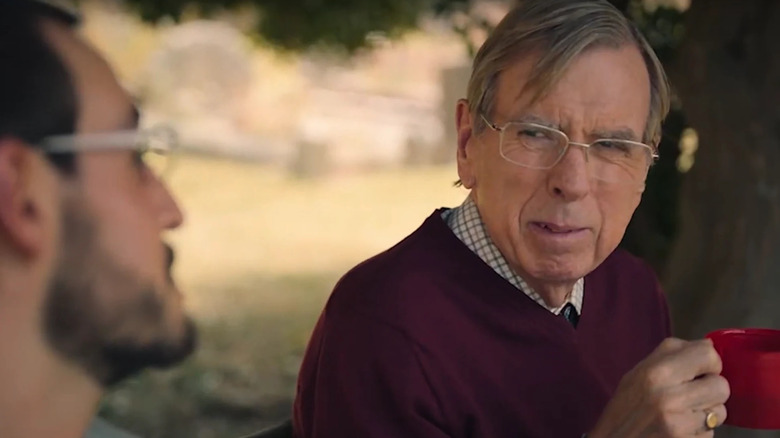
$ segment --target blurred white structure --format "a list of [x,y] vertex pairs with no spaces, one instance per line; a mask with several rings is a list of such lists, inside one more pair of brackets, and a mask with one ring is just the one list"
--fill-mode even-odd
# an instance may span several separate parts
[[215,153],[254,156],[260,156],[268,152],[257,137],[243,130],[240,124],[254,78],[252,66],[252,46],[245,36],[224,22],[199,20],[172,27],[164,32],[159,46],[151,57],[139,83],[139,92],[143,98],[146,118],[145,123],[164,121],[175,126],[180,133],[182,141],[188,148]]
[[184,20],[183,24],[163,23],[157,28],[141,23],[135,15],[126,13],[116,2],[85,1],[86,33],[108,57],[124,81],[141,100],[145,126],[162,122],[171,124],[180,131],[183,144],[189,148],[211,153],[260,159],[293,168],[306,174],[308,168],[315,173],[450,161],[454,156],[454,143],[446,131],[454,129],[452,109],[457,99],[465,94],[465,82],[460,74],[453,83],[444,72],[453,67],[462,70],[468,63],[465,45],[445,22],[425,21],[422,31],[411,33],[398,40],[388,40],[379,35],[371,36],[376,48],[348,59],[331,57],[320,52],[303,55],[281,54],[252,41],[226,20]]

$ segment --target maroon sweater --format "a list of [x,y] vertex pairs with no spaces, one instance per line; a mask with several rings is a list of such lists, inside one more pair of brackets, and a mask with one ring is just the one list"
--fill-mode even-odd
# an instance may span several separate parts
[[582,313],[576,330],[563,318],[552,314],[507,282],[475,255],[450,231],[438,210],[418,230],[391,249],[357,266],[340,280],[316,326],[302,365],[294,409],[294,425],[296,438],[471,438],[566,437],[577,438],[592,428],[622,376],[671,334],[665,298],[652,271],[640,261],[619,249],[586,277]]

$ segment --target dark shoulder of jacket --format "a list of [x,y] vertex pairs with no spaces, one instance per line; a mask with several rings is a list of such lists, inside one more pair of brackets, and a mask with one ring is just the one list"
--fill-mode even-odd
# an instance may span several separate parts
[[650,265],[642,259],[621,248],[618,248],[606,258],[602,264],[595,269],[592,273],[601,273],[623,277],[638,281],[642,281],[651,283],[655,285],[658,282],[656,274]]
[[431,286],[449,277],[446,265],[447,254],[436,243],[436,239],[431,237],[424,225],[389,249],[359,264],[344,275],[337,283],[325,309],[336,310],[345,307],[371,309],[380,309],[384,313],[391,313],[394,307],[403,307],[412,302],[417,302],[420,289],[436,289]]

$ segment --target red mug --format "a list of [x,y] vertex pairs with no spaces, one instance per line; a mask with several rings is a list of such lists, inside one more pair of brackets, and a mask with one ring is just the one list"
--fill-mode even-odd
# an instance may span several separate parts
[[746,428],[771,430],[780,428],[780,330],[751,328],[747,329],[727,329],[711,332],[705,336],[713,341],[714,347],[721,357],[723,365],[721,375],[730,383],[731,395],[726,403],[727,417],[725,424]]

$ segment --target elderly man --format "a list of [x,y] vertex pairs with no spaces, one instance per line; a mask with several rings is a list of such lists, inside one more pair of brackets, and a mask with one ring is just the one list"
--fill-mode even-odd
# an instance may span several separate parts
[[181,225],[182,214],[168,190],[146,163],[150,153],[170,149],[172,136],[138,131],[138,115],[131,99],[118,83],[106,62],[72,30],[73,18],[59,10],[36,3],[18,0],[0,2],[0,136],[0,359],[0,435],[4,438],[54,437],[75,438],[83,436],[106,387],[148,366],[168,366],[187,356],[195,345],[194,327],[182,309],[182,298],[170,275],[173,253],[160,239],[163,232]]
[[302,366],[294,412],[296,437],[410,438],[623,437],[675,437],[708,436],[724,419],[729,384],[719,376],[721,361],[709,342],[671,339],[666,301],[654,274],[643,262],[616,248],[642,195],[647,173],[657,153],[661,122],[668,110],[668,86],[660,63],[636,28],[605,0],[521,0],[496,28],[475,57],[467,99],[457,103],[457,165],[460,181],[471,193],[459,208],[436,210],[416,231],[392,248],[352,269],[337,285],[315,329]]

